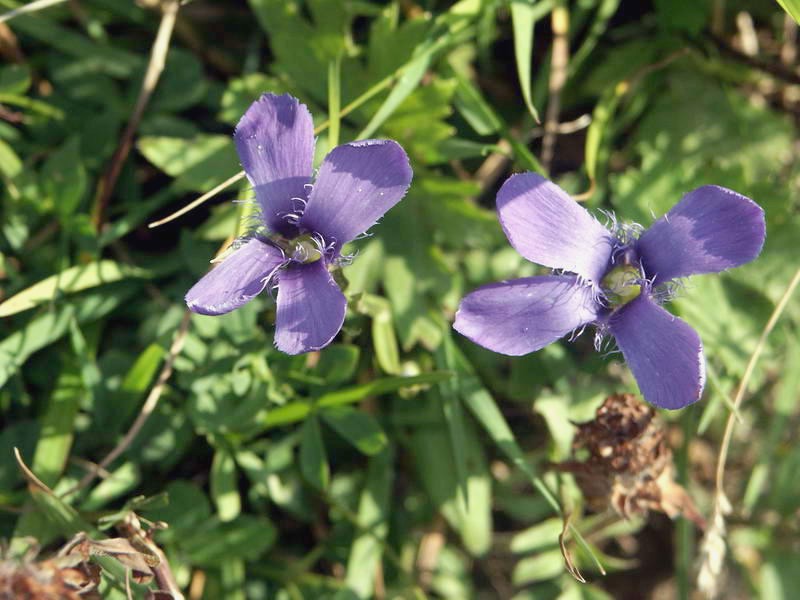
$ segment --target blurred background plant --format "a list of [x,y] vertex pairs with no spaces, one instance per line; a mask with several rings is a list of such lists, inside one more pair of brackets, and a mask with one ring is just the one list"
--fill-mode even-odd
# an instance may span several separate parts
[[[800,305],[786,294],[797,268],[800,85],[796,23],[776,4],[743,0],[409,1],[258,0],[222,2],[80,0],[21,3],[0,0],[0,176],[3,182],[0,221],[0,536],[6,540],[0,580],[107,598],[144,597],[145,585],[194,598],[689,598],[696,590],[701,534],[694,523],[654,513],[625,519],[589,510],[573,477],[551,466],[572,459],[573,422],[588,421],[607,396],[637,389],[618,359],[593,354],[590,334],[519,359],[492,355],[449,329],[460,296],[483,283],[536,272],[508,246],[493,212],[494,192],[510,172],[545,171],[592,209],[616,210],[646,225],[695,186],[714,182],[752,197],[766,209],[769,236],[760,260],[720,277],[695,277],[670,308],[699,330],[708,356],[708,383],[704,400],[678,413],[662,413],[678,480],[709,520],[715,503],[715,469],[732,400],[741,386],[723,486],[731,507],[716,547],[719,566],[710,576],[722,598],[793,598],[800,584],[800,447],[792,443],[798,422]],[[247,106],[264,91],[292,93],[309,106],[318,126],[317,160],[337,143],[373,136],[399,140],[411,157],[415,177],[409,194],[369,237],[352,244],[359,257],[345,271],[351,308],[342,334],[323,352],[291,358],[272,349],[274,303],[265,296],[224,317],[187,316],[182,296],[240,229],[253,197],[241,177],[230,133]],[[184,216],[156,229],[147,226],[233,177],[233,183]]]

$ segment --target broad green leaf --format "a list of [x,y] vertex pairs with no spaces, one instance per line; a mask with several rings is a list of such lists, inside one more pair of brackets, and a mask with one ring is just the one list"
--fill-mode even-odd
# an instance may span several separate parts
[[534,27],[537,16],[532,0],[526,1],[518,0],[511,2],[511,11],[514,42],[514,50],[518,76],[523,97],[525,104],[535,121],[539,123],[539,116],[532,99],[531,84],[532,59]]
[[131,278],[151,278],[155,273],[144,269],[119,263],[112,260],[102,260],[96,262],[70,267],[60,273],[46,278],[16,294],[0,305],[0,317],[6,317],[29,309],[54,299],[60,294],[69,294],[106,284]]
[[212,463],[210,473],[210,488],[212,500],[216,506],[219,519],[223,522],[231,521],[239,516],[241,512],[241,500],[238,489],[238,474],[233,455],[225,449],[217,447]]
[[303,423],[300,430],[300,446],[299,450],[300,470],[306,480],[316,489],[322,491],[327,489],[330,477],[330,470],[318,420],[316,414],[311,414]]
[[362,453],[371,456],[377,454],[386,447],[387,441],[386,435],[373,417],[361,411],[345,406],[340,406],[323,409],[319,413],[325,422],[340,435]]

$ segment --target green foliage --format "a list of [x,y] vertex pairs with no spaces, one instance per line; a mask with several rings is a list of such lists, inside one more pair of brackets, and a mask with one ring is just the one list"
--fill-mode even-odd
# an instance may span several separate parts
[[[182,3],[159,78],[125,155],[118,151],[140,93],[162,14],[141,4],[94,0],[76,6],[69,3],[11,17],[0,69],[0,418],[0,534],[16,557],[38,547],[48,557],[79,531],[97,540],[124,535],[115,528],[134,511],[165,555],[179,586],[208,598],[605,598],[649,593],[660,580],[690,591],[697,549],[688,526],[675,535],[665,520],[647,528],[644,515],[625,521],[591,513],[573,477],[551,467],[571,458],[574,423],[589,420],[606,395],[637,390],[619,356],[597,356],[588,333],[520,358],[485,352],[449,327],[462,295],[487,282],[544,273],[510,248],[494,213],[494,192],[511,172],[540,170],[538,117],[553,100],[550,87],[551,10],[561,6],[569,15],[567,83],[559,93],[563,123],[590,114],[588,129],[558,136],[552,172],[564,189],[583,194],[588,206],[646,226],[696,186],[714,183],[750,196],[766,209],[768,240],[759,261],[721,275],[692,278],[668,307],[700,332],[708,359],[706,394],[681,422],[665,413],[682,478],[703,514],[710,514],[714,468],[730,404],[762,332],[798,266],[797,104],[783,21],[779,6],[680,1],[631,6],[618,0],[405,2],[251,0],[247,3]],[[342,333],[322,352],[285,356],[272,347],[276,305],[268,292],[224,317],[184,316],[183,296],[227,242],[250,229],[256,211],[246,179],[175,223],[151,230],[147,226],[240,171],[231,131],[251,102],[264,92],[291,93],[310,107],[318,131],[316,166],[333,145],[367,137],[396,139],[410,156],[415,178],[407,195],[370,233],[347,249],[356,259],[340,270],[349,308]],[[728,596],[746,588],[759,598],[793,598],[800,453],[791,436],[800,412],[800,305],[792,300],[768,339],[753,372],[732,443],[726,491],[736,510],[728,523]],[[752,10],[761,46],[755,59],[731,49],[736,12]],[[96,556],[104,598],[125,598],[126,567],[114,556]],[[122,441],[121,452],[88,483],[80,481]],[[97,204],[114,166],[120,170],[105,210]],[[565,554],[591,583],[579,584],[565,568]],[[15,464],[15,447],[36,478]],[[132,597],[145,598],[146,586],[133,586]],[[0,0],[0,13],[22,3]],[[793,2],[779,2],[796,19]]]

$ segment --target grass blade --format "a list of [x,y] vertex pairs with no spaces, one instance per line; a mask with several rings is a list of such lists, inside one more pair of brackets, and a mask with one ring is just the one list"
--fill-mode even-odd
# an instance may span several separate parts
[[531,85],[531,77],[534,27],[536,16],[532,2],[511,2],[511,10],[515,57],[519,81],[525,105],[536,122],[540,122],[538,112],[533,103]]

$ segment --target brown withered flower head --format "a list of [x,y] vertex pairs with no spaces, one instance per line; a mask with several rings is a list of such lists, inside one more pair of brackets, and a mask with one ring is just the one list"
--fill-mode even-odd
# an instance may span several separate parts
[[593,510],[602,511],[609,508],[624,518],[645,514],[650,510],[660,511],[672,518],[681,515],[689,519],[703,530],[705,523],[685,489],[674,481],[674,466],[672,453],[666,441],[664,426],[652,407],[641,402],[632,393],[609,396],[598,409],[594,420],[576,425],[578,429],[573,442],[573,457],[588,453],[588,457],[581,462],[574,460],[561,463],[557,467],[560,471],[572,473],[588,504]]
[[101,600],[96,588],[100,581],[100,568],[82,557],[74,555],[54,557],[37,561],[35,549],[22,558],[7,557],[5,552],[0,552],[0,600],[48,600],[52,599],[73,600]]

